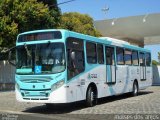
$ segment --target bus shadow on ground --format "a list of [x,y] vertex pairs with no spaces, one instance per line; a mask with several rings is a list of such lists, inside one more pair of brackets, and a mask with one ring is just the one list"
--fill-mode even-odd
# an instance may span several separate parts
[[[43,105],[30,108],[27,109],[21,112],[29,113],[33,113],[48,114],[62,114],[69,113],[73,111],[79,110],[87,108],[85,105],[85,102],[83,101],[79,102],[77,102],[65,104],[54,104],[49,107],[46,107],[45,103],[44,105]],[[111,96],[103,98],[98,99],[98,104],[96,105],[99,105],[112,102],[115,101],[121,100],[133,97],[130,95],[132,94],[127,93],[127,94],[118,95],[114,96]],[[143,92],[139,92],[139,96],[141,96],[153,93],[152,91],[141,91]]]
[[[111,96],[99,99],[98,101],[98,105],[107,103],[111,102],[125,99],[135,97],[131,95],[133,94],[129,93],[126,93],[124,94]],[[139,92],[138,96],[134,96],[136,97],[145,95],[153,93],[152,91],[143,91]]]

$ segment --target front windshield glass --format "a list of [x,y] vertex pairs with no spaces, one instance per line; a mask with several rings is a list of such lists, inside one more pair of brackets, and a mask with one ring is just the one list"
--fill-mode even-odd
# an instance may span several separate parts
[[17,66],[16,73],[19,74],[52,74],[64,71],[65,69],[65,61],[64,44],[62,43],[46,43],[46,44],[28,45],[24,45],[17,47]]

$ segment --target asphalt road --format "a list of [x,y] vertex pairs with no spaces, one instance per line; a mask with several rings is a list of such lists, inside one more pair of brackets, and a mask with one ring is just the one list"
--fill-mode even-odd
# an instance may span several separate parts
[[121,95],[117,96],[107,97],[99,100],[97,105],[93,107],[85,107],[84,103],[82,102],[75,103],[69,104],[57,104],[52,107],[53,108],[48,109],[44,104],[30,103],[20,103],[16,101],[14,92],[0,92],[0,119],[5,120],[76,120],[82,120],[86,119],[88,120],[115,119],[119,120],[120,119],[136,118],[137,119],[149,119],[159,120],[160,118],[160,86],[152,86],[140,92],[139,96],[135,97],[132,97],[128,94]]

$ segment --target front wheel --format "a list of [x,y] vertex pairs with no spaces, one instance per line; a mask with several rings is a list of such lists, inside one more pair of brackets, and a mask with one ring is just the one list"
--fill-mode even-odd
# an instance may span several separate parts
[[88,91],[87,92],[86,101],[86,105],[89,107],[91,107],[97,104],[97,95],[95,91],[94,91],[92,87],[89,87]]
[[137,96],[138,94],[138,86],[137,82],[134,82],[133,86],[133,90],[132,94],[133,96]]

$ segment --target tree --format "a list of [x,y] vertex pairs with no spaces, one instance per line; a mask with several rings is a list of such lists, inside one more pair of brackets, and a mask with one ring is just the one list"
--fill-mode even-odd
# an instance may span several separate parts
[[158,52],[158,60],[160,64],[160,52]]
[[[40,29],[57,28],[59,24],[60,14],[58,7],[52,8],[52,10],[49,10],[48,5],[43,5],[45,4],[41,2],[37,2],[37,0],[1,0],[0,3],[0,47],[3,48],[9,48],[15,44],[16,37],[18,33],[24,32],[27,31]],[[58,1],[54,0],[56,4],[56,2]]]
[[70,13],[64,13],[61,17],[60,27],[59,28],[67,29],[73,31],[89,35],[96,36],[101,36],[101,34],[95,29],[93,24],[93,20],[89,15],[77,13],[78,12],[72,12]]
[[152,60],[152,65],[160,65],[160,63],[155,60]]
[[41,2],[45,4],[46,5],[51,6],[48,8],[53,9],[57,7],[57,0],[38,0],[36,1]]
[[[57,4],[57,0],[37,0],[38,2],[42,2],[43,4],[48,6],[49,10],[51,15],[54,16],[54,20],[56,21],[60,21],[61,11],[58,6]],[[57,22],[57,26],[55,28],[58,26],[59,26],[59,22]]]

